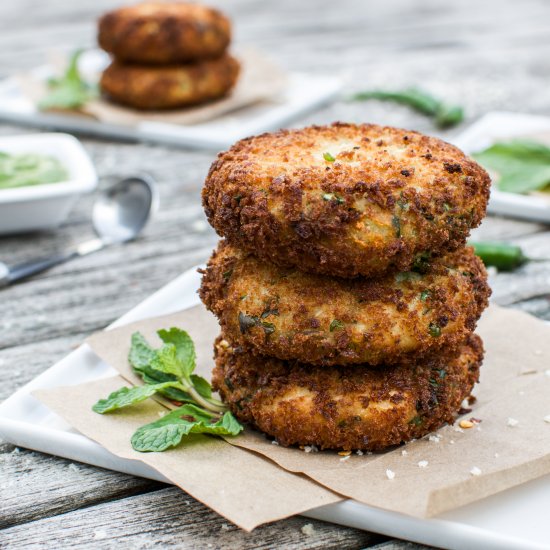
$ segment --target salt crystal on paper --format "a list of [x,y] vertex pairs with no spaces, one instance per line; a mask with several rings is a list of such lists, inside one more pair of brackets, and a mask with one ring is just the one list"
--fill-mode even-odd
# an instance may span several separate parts
[[429,462],[427,460],[423,460],[418,462],[418,467],[421,468],[426,468],[428,466]]
[[431,442],[439,443],[440,441],[440,436],[434,435],[430,435],[428,439],[429,439],[430,443]]
[[474,466],[470,471],[470,474],[474,476],[478,476],[481,475],[482,472],[481,471],[479,468]]
[[271,444],[274,445],[279,445],[278,441],[276,440],[272,440]]
[[386,475],[389,480],[393,480],[395,477],[395,472],[389,469],[386,470]]
[[507,422],[507,426],[510,427],[516,427],[519,423],[520,422],[516,419],[509,417]]
[[402,450],[401,453],[402,456],[407,456],[408,454],[409,453],[405,450]]
[[362,452],[359,448],[356,452],[356,453],[358,456],[362,456],[364,454],[363,451]]

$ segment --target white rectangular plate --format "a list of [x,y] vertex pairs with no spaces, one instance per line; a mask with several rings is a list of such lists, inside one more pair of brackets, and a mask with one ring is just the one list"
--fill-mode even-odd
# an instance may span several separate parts
[[[461,134],[451,141],[469,154],[480,151],[499,141],[532,136],[536,139],[537,134],[550,133],[550,117],[504,112],[492,112],[487,114]],[[488,207],[490,213],[513,217],[550,224],[550,200],[545,200],[534,196],[518,194],[500,191],[493,186]]]
[[[444,548],[461,549],[550,549],[550,523],[548,519],[548,504],[550,500],[550,475],[542,478],[446,514],[438,518],[422,520],[360,504],[350,500],[309,511],[307,516]],[[35,389],[78,384],[102,377],[114,375],[115,371],[96,356],[87,345],[83,345],[15,393],[0,406],[0,437],[13,444],[118,471],[162,481],[166,481],[159,473],[140,462],[118,458],[74,430],[29,394]],[[121,325],[141,319],[171,313],[198,304],[197,289],[201,282],[195,268],[184,273],[115,322],[113,326]]]
[[[0,81],[0,120],[15,123],[114,138],[163,143],[191,148],[218,150],[227,148],[239,139],[266,131],[280,128],[302,115],[313,110],[330,101],[339,93],[342,83],[340,78],[327,75],[314,75],[302,73],[290,73],[284,93],[274,101],[254,104],[205,122],[191,125],[183,125],[144,121],[136,125],[107,124],[88,117],[61,113],[41,112],[30,99],[23,94],[19,80],[15,76]],[[105,53],[98,50],[89,50],[83,55],[82,64],[95,69],[105,64],[106,58]],[[52,75],[52,67],[46,65],[35,69],[31,72],[37,78],[44,79]]]

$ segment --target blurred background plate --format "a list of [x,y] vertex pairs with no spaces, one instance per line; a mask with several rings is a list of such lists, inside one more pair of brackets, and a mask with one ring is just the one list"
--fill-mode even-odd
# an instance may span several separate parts
[[[111,113],[128,112],[125,123],[121,123],[123,117],[111,117],[113,122],[109,123],[95,119],[91,115],[68,112],[42,112],[36,106],[36,100],[31,93],[50,77],[61,72],[65,60],[38,67],[28,73],[11,76],[0,82],[0,120],[13,123],[119,139],[162,143],[196,149],[206,149],[218,151],[227,148],[241,138],[282,127],[299,117],[329,102],[338,95],[342,86],[342,80],[336,76],[300,73],[285,74],[285,84],[282,91],[268,100],[259,101],[208,120],[192,124],[177,124],[169,122],[170,112],[141,112],[137,122],[136,112],[112,105]],[[78,63],[84,75],[96,75],[108,64],[108,56],[99,50],[93,49],[85,52]],[[270,61],[260,53],[245,50],[236,56],[243,62],[243,81],[248,73],[247,68],[252,64],[252,69],[274,73],[266,66]],[[181,109],[174,112],[174,120],[182,113]],[[214,102],[201,109],[211,108],[220,102]],[[197,111],[192,107],[189,112]]]
[[[550,143],[550,117],[507,112],[490,112],[475,123],[467,130],[452,140],[454,144],[469,154],[483,150],[498,141],[505,141],[516,138],[526,138]],[[500,191],[493,185],[488,209],[489,213],[550,224],[550,192],[547,198],[530,194],[524,195]]]

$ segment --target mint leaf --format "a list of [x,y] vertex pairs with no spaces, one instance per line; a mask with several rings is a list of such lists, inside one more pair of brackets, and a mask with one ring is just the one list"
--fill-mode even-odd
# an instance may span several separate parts
[[78,61],[83,51],[78,50],[72,54],[64,74],[58,78],[52,78],[48,80],[48,94],[42,98],[38,104],[39,109],[43,110],[52,109],[77,109],[98,95],[97,88],[87,83],[82,79],[78,66]]
[[204,433],[218,435],[237,435],[243,428],[228,411],[221,418],[211,415],[194,405],[187,404],[173,411],[156,421],[141,427],[135,432],[131,439],[132,447],[138,452],[159,452],[178,445],[184,436],[193,433]]
[[102,414],[126,407],[143,401],[154,395],[157,391],[161,390],[173,384],[169,381],[168,383],[152,385],[136,386],[131,388],[123,387],[113,392],[105,399],[101,399],[92,407],[92,411]]
[[185,374],[180,361],[178,360],[176,348],[173,344],[165,344],[163,347],[156,351],[155,355],[152,360],[150,366],[154,369],[161,372],[174,375],[178,378],[182,378]]
[[210,384],[207,380],[200,376],[192,373],[191,377],[191,381],[193,385],[199,394],[204,397],[209,398],[212,396],[212,389]]
[[498,142],[483,151],[473,154],[474,158],[486,168],[495,171],[498,175],[497,186],[500,190],[515,193],[526,193],[530,191],[538,190],[550,185],[550,148],[540,143],[527,140],[512,140],[508,142]]
[[159,330],[157,333],[161,339],[166,344],[171,344],[175,346],[177,358],[181,365],[183,373],[188,376],[194,371],[196,364],[196,356],[194,344],[191,338],[187,332],[177,328],[173,327],[168,330]]
[[155,350],[150,346],[142,334],[138,332],[131,335],[131,345],[128,359],[132,367],[137,370],[143,369],[150,366],[151,363],[156,354]]

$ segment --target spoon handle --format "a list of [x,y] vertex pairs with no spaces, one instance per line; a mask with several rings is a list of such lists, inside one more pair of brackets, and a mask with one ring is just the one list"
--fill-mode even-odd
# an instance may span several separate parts
[[34,260],[9,267],[4,264],[0,264],[0,287],[15,283],[72,259],[92,253],[104,247],[108,243],[96,238],[82,243],[73,249],[60,254],[53,255],[47,258],[43,258]]
[[59,254],[46,258],[39,259],[9,267],[8,271],[4,278],[0,282],[0,286],[11,284],[31,276],[37,274],[71,259],[79,255],[77,251],[71,251],[61,254]]

